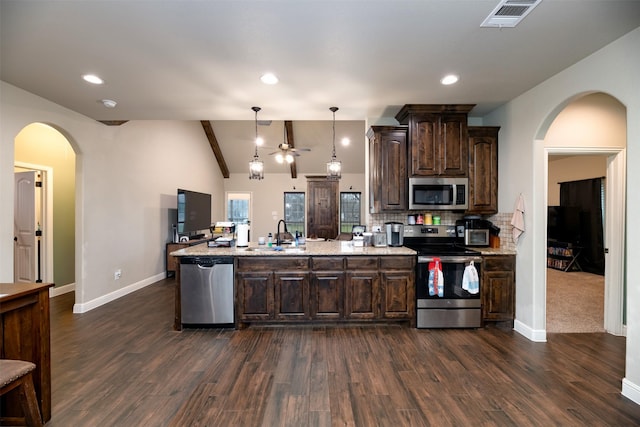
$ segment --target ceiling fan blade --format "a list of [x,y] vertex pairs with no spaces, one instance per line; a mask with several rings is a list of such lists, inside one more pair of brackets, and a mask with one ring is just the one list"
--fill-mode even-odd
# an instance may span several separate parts
[[312,150],[309,148],[294,148],[289,151],[302,151],[309,152]]

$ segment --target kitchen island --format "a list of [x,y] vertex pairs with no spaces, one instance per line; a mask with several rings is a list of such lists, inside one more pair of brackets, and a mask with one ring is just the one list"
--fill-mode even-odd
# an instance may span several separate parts
[[[170,254],[177,257],[190,256],[207,257],[232,256],[234,260],[234,296],[235,326],[240,329],[252,324],[343,323],[401,322],[415,326],[415,287],[414,283],[416,252],[406,247],[353,247],[350,242],[338,241],[308,241],[302,247],[284,247],[279,250],[253,244],[246,248],[209,248],[206,243],[174,251]],[[180,272],[176,276],[176,293],[174,329],[181,330]]]

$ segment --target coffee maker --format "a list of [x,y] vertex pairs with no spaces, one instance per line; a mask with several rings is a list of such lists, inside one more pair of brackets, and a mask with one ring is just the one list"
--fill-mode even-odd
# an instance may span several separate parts
[[386,222],[385,225],[387,237],[387,244],[390,246],[402,246],[403,244],[404,227],[402,223],[398,222]]

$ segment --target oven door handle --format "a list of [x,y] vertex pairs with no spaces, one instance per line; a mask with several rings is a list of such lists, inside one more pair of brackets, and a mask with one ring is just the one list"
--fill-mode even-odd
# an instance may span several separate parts
[[426,263],[433,262],[435,258],[439,258],[442,263],[468,263],[472,261],[475,263],[482,263],[482,257],[478,256],[440,256],[442,257],[434,256],[418,256],[418,263]]

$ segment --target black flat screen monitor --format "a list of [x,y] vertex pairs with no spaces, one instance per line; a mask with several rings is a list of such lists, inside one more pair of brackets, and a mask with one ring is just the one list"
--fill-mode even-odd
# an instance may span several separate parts
[[201,230],[209,229],[211,222],[211,195],[209,194],[186,190],[182,189],[178,189],[177,193],[178,227],[178,233],[182,234],[195,233]]
[[581,243],[581,231],[582,221],[580,208],[569,206],[548,206],[547,233],[547,239],[576,244]]

